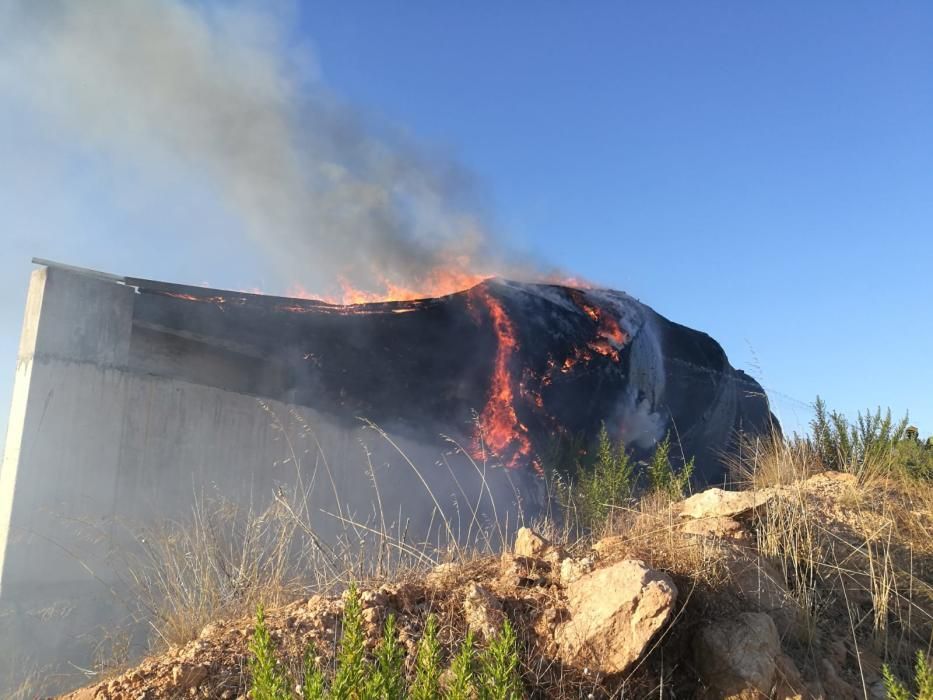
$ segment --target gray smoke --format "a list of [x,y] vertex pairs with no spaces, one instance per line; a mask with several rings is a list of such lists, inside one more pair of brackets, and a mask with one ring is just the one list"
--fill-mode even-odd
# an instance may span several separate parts
[[52,134],[134,168],[151,169],[181,166],[203,177],[248,233],[277,263],[287,279],[318,286],[343,276],[356,286],[378,290],[377,278],[412,285],[428,283],[439,268],[451,267],[483,273],[502,271],[491,250],[490,239],[470,176],[454,163],[419,148],[393,129],[372,123],[334,97],[321,82],[312,52],[288,35],[289,9],[280,3],[204,5],[171,0],[14,0],[0,3],[0,93],[30,106]]

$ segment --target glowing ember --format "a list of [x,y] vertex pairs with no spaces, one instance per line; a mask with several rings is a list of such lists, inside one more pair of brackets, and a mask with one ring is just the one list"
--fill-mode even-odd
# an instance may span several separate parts
[[522,397],[533,404],[539,411],[543,411],[545,407],[543,398],[541,394],[540,388],[536,389],[534,388],[536,384],[543,386],[543,384],[537,380],[534,373],[531,369],[526,367],[522,373],[522,379],[520,387],[520,392]]
[[597,325],[596,338],[588,343],[588,348],[598,354],[609,357],[615,362],[619,361],[619,351],[627,341],[627,336],[611,313],[607,313],[602,309],[587,303],[580,295],[574,295],[574,301]]
[[188,301],[214,304],[223,312],[225,304],[232,304],[241,305],[245,303],[245,299],[241,297],[228,298],[220,295],[211,295],[201,296],[185,293],[163,291],[159,291],[160,294],[174,298]]
[[[510,365],[518,346],[513,325],[501,304],[484,287],[476,287],[473,292],[488,310],[497,339],[497,348],[488,401],[480,416],[475,457],[483,459],[485,448],[504,460],[505,466],[512,468],[518,467],[523,459],[530,458],[531,444],[526,427],[518,420],[515,408]],[[511,449],[511,456],[506,460],[505,455]]]
[[162,292],[164,295],[189,301],[194,301],[208,303],[222,304],[227,302],[226,298],[220,295],[204,296],[198,296],[184,293],[168,292]]

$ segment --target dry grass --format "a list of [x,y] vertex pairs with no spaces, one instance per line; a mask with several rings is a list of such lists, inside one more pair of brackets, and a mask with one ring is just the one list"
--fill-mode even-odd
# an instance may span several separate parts
[[732,480],[742,488],[759,489],[775,486],[788,486],[800,483],[821,470],[816,452],[805,440],[784,440],[777,434],[773,434],[752,440],[744,439],[736,456],[727,456],[726,460]]
[[194,638],[206,624],[220,617],[239,617],[253,613],[257,604],[276,606],[300,596],[308,584],[308,576],[319,577],[327,572],[326,559],[310,543],[287,509],[278,500],[262,512],[244,511],[227,502],[207,502],[198,500],[189,522],[169,523],[139,539],[142,549],[130,569],[139,598],[159,639],[168,644],[181,644]]
[[[786,609],[796,624],[784,645],[801,667],[819,674],[819,662],[831,642],[846,638],[858,665],[863,692],[868,692],[872,654],[901,671],[909,666],[917,649],[930,650],[933,628],[933,485],[909,480],[883,463],[863,464],[858,476],[810,478],[819,471],[814,454],[805,443],[773,440],[745,446],[732,471],[736,480],[754,488],[776,488],[777,495],[751,517],[748,541],[738,543],[684,533],[676,504],[667,494],[653,493],[611,510],[605,522],[592,531],[582,530],[571,517],[543,517],[534,528],[578,557],[588,555],[594,542],[601,541],[600,557],[607,561],[634,557],[671,574],[682,594],[673,622],[634,671],[621,680],[586,677],[548,661],[535,647],[533,627],[543,611],[513,601],[507,608],[524,646],[523,674],[541,698],[622,693],[627,697],[671,697],[696,684],[688,659],[692,632],[707,620],[742,609],[735,562],[759,567],[760,577],[776,576],[787,592]],[[174,524],[151,536],[133,570],[158,641],[178,645],[193,638],[213,619],[250,617],[259,602],[273,608],[313,593],[341,590],[351,579],[366,584],[412,578],[443,562],[457,563],[460,578],[482,575],[496,561],[488,556],[509,547],[515,516],[496,512],[486,465],[470,461],[482,484],[479,502],[462,488],[454,510],[432,493],[423,472],[398,450],[434,505],[430,539],[412,541],[402,515],[384,513],[377,469],[368,464],[375,511],[361,521],[339,503],[327,515],[339,524],[339,536],[326,544],[313,527],[307,485],[300,480],[292,493],[281,493],[261,512],[200,499],[189,522]],[[444,647],[454,648],[465,633],[458,597],[442,595],[425,603],[438,618]],[[481,499],[492,505],[494,517],[485,521],[481,515]],[[448,469],[457,484],[455,470],[443,459],[438,467]]]
[[[427,524],[420,523],[420,536],[412,535],[415,528],[403,512],[385,512],[379,474],[365,445],[361,451],[372,496],[373,510],[364,518],[359,517],[343,503],[328,461],[311,428],[297,412],[291,416],[301,427],[294,441],[275,414],[266,408],[289,444],[296,482],[290,490],[279,489],[270,504],[259,510],[217,497],[197,497],[189,518],[135,534],[139,549],[126,558],[131,584],[144,618],[153,631],[155,646],[179,645],[195,638],[212,620],[249,617],[260,603],[270,609],[309,595],[343,590],[351,581],[369,585],[390,581],[400,581],[444,563],[464,564],[507,548],[516,528],[522,525],[522,511],[498,513],[494,491],[500,494],[510,488],[520,505],[519,493],[506,469],[495,469],[470,457],[460,446],[451,441],[452,450],[465,457],[480,490],[471,498],[445,454],[435,467],[446,472],[459,495],[445,506],[432,490],[424,473],[380,428],[368,422],[366,426],[395,450],[434,507]],[[310,478],[303,472],[298,440],[309,442],[317,452]],[[332,490],[332,507],[314,509],[311,502],[315,487]],[[322,520],[327,521],[330,536],[318,534]],[[541,524],[556,536],[552,520]]]
[[832,638],[847,639],[859,665],[861,689],[867,693],[868,685],[861,658],[870,653],[896,667],[908,668],[918,648],[928,653],[933,642],[933,560],[933,483],[911,479],[884,457],[874,457],[852,473],[804,483],[804,479],[816,471],[806,444],[791,444],[774,443],[755,454],[757,461],[746,466],[746,476],[757,486],[778,486],[778,495],[761,510],[756,523],[759,550],[764,558],[780,568],[797,609],[800,641],[812,659]]
[[711,586],[717,585],[723,581],[726,574],[727,549],[716,538],[698,537],[683,532],[677,506],[679,502],[672,499],[668,493],[658,491],[645,494],[629,509],[615,509],[605,528],[593,534],[593,541],[606,540],[617,558],[634,558],[643,560],[651,567],[666,571],[678,577]]

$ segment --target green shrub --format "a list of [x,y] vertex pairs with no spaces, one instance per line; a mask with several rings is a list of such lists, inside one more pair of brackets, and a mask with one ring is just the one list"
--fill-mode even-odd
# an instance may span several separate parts
[[819,395],[814,403],[814,417],[810,424],[813,442],[823,467],[827,469],[858,472],[866,465],[892,455],[898,445],[904,438],[908,423],[908,416],[895,423],[889,408],[883,415],[879,406],[875,412],[858,413],[856,420],[853,424],[843,415],[835,411],[829,411]]
[[309,647],[305,654],[304,663],[304,672],[302,686],[302,700],[323,700],[326,696],[326,688],[324,675],[316,663],[312,647]]
[[473,668],[475,659],[474,641],[472,632],[470,631],[461,645],[460,649],[452,662],[450,672],[450,681],[445,689],[444,700],[473,700],[475,679]]
[[916,693],[912,695],[909,689],[895,677],[889,667],[885,664],[882,670],[884,686],[889,700],[933,700],[933,665],[927,659],[924,653],[918,650],[916,655],[914,685],[916,686]]
[[380,641],[371,662],[367,663],[359,593],[352,584],[346,598],[342,635],[337,654],[335,674],[329,690],[323,673],[316,663],[313,647],[309,645],[304,658],[302,683],[292,696],[288,677],[280,671],[269,632],[266,627],[263,607],[258,607],[255,631],[249,647],[250,657],[248,662],[251,678],[249,697],[255,700],[321,700],[325,698],[347,700],[431,700],[442,697],[446,700],[518,700],[523,697],[518,643],[513,627],[507,619],[478,660],[472,632],[468,633],[452,660],[445,688],[441,688],[442,650],[438,638],[437,619],[433,614],[428,616],[416,657],[410,686],[406,687],[405,650],[398,640],[394,615],[387,618]]
[[362,611],[359,593],[356,585],[351,583],[345,599],[342,636],[337,654],[337,666],[331,690],[331,697],[337,700],[342,700],[360,697],[365,684],[365,636],[363,628]]
[[925,443],[916,437],[911,439],[905,439],[898,443],[894,452],[895,463],[902,468],[908,476],[920,480],[933,481],[933,443],[929,438]]
[[251,677],[251,697],[255,700],[287,700],[290,696],[287,679],[279,670],[271,638],[265,623],[264,609],[261,604],[257,609],[256,616],[256,623],[252,639],[249,644],[250,657],[248,665]]
[[592,526],[604,521],[614,506],[619,506],[632,496],[634,487],[634,469],[630,459],[621,443],[613,444],[604,423],[599,434],[595,461],[591,470],[579,472],[575,501],[585,525]]
[[414,700],[432,700],[439,696],[439,684],[441,672],[441,653],[440,646],[437,636],[437,624],[436,617],[432,614],[427,618],[423,635],[419,645],[415,661],[415,673],[408,696]]
[[933,480],[933,442],[921,440],[915,428],[908,427],[909,414],[895,422],[889,408],[883,414],[879,406],[874,412],[858,413],[854,422],[850,422],[845,416],[835,411],[829,411],[819,395],[814,403],[814,417],[810,424],[811,432],[810,441],[823,468],[860,474],[866,469],[876,469],[880,467],[886,471],[895,471],[916,479]]
[[405,652],[397,637],[394,615],[389,615],[383,629],[383,634],[375,655],[375,668],[373,674],[367,683],[369,696],[381,700],[397,700],[405,697],[405,677],[404,670]]
[[654,492],[665,493],[674,499],[680,499],[689,491],[690,481],[694,467],[694,460],[690,458],[678,471],[670,459],[670,440],[668,434],[656,447],[647,469],[650,490]]
[[523,697],[521,680],[519,672],[519,657],[517,639],[511,623],[506,618],[500,631],[491,641],[481,658],[479,698],[483,700],[519,700]]

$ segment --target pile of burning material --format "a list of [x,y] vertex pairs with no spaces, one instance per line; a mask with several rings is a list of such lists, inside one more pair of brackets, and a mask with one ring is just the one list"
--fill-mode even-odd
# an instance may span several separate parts
[[544,454],[553,453],[557,443],[591,446],[602,425],[637,456],[647,454],[657,442],[669,434],[683,457],[696,459],[695,479],[700,483],[720,482],[724,472],[723,457],[733,449],[738,435],[754,436],[777,428],[764,392],[756,381],[730,365],[721,347],[710,336],[671,322],[623,292],[489,279],[467,290],[438,298],[341,305],[318,301],[229,292],[127,279],[138,290],[133,324],[174,334],[181,353],[202,334],[261,368],[250,375],[245,391],[314,409],[341,421],[356,423],[362,417],[388,431],[425,442],[456,435],[474,459],[511,468],[544,470]]

